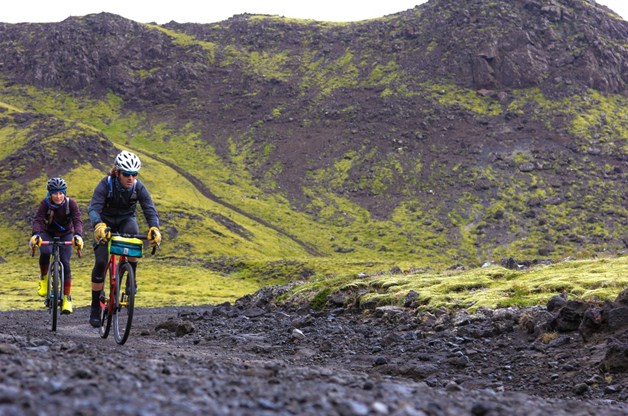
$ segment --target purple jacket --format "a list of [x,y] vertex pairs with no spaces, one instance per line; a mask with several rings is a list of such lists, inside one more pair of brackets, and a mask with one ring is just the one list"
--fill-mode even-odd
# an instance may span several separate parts
[[[41,202],[33,220],[33,234],[39,234],[46,231],[53,236],[61,236],[69,234],[82,235],[83,231],[83,224],[80,209],[76,201],[66,196],[64,203],[56,207],[50,202],[49,197],[44,198]],[[68,201],[70,210],[69,215],[66,213]]]

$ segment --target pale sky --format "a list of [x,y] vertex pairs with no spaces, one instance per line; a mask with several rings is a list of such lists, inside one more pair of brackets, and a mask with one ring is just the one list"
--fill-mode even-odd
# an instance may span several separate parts
[[[142,23],[154,22],[163,24],[173,20],[180,23],[212,23],[226,20],[234,15],[244,13],[277,15],[286,17],[341,22],[365,20],[403,11],[425,2],[424,0],[215,0],[211,1],[195,0],[155,0],[151,1],[127,0],[4,0],[0,14],[0,22],[9,23],[34,22],[59,22],[70,16],[82,16],[93,13],[108,12]],[[601,0],[596,3],[605,5],[621,16],[624,20],[628,20],[628,0]]]

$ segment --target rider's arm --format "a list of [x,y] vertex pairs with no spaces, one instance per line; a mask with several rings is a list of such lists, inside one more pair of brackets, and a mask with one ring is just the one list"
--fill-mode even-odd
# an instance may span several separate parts
[[33,235],[37,234],[41,234],[42,232],[46,231],[47,227],[45,221],[47,211],[47,207],[44,199],[43,201],[42,199],[33,219],[32,226],[32,233]]
[[143,184],[140,185],[139,180],[137,189],[138,195],[138,200],[142,209],[144,216],[149,227],[155,227],[159,228],[159,218],[158,213],[149,192]]
[[90,203],[88,207],[88,215],[90,220],[93,225],[95,225],[102,222],[101,214],[105,206],[107,196],[108,192],[107,179],[106,177],[100,181],[94,190]]
[[74,229],[74,234],[81,236],[83,235],[83,224],[81,212],[78,204],[73,197],[70,201],[70,206],[72,214],[72,222]]

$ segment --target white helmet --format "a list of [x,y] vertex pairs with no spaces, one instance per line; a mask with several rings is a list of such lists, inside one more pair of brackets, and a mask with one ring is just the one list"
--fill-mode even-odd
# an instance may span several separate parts
[[141,162],[138,156],[130,152],[122,151],[116,157],[114,163],[116,169],[120,171],[134,172],[138,172],[141,168]]

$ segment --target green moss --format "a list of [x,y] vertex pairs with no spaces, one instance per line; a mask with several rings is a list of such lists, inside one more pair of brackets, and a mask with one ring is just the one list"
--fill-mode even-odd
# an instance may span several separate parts
[[288,61],[288,52],[286,51],[279,53],[271,53],[264,51],[260,53],[256,51],[249,53],[247,65],[243,68],[248,72],[269,80],[274,80],[287,81],[291,74],[290,70],[286,65]]
[[302,94],[305,95],[312,91],[316,92],[319,97],[327,97],[335,90],[339,88],[348,88],[357,86],[358,82],[359,70],[353,61],[354,55],[351,49],[347,48],[342,55],[337,58],[332,60],[323,58],[315,59],[315,54],[306,50],[301,57],[301,66],[303,73],[301,77],[300,88]]
[[312,299],[310,303],[311,307],[316,310],[320,310],[323,309],[326,304],[328,298],[331,293],[331,289],[329,288],[325,288],[316,294]]
[[534,160],[533,156],[529,153],[516,150],[513,154],[512,157],[514,163],[518,167],[526,163],[532,162]]
[[[292,289],[292,296],[326,299],[342,287],[361,287],[355,302],[359,304],[374,300],[378,304],[401,305],[409,291],[413,290],[420,294],[421,310],[433,310],[440,307],[454,309],[463,307],[473,311],[483,307],[491,308],[500,307],[544,305],[553,296],[563,291],[567,292],[572,299],[589,300],[613,299],[628,286],[628,257],[623,257],[581,261],[568,261],[549,266],[543,266],[515,272],[497,266],[459,271],[447,271],[423,270],[419,272],[398,274],[385,274],[373,277],[351,278],[347,276],[306,283]],[[317,301],[317,306],[325,303]]]
[[176,45],[188,48],[193,46],[197,46],[203,49],[207,53],[207,57],[210,63],[214,63],[216,50],[216,44],[205,41],[201,41],[187,34],[178,32],[158,25],[150,24],[145,24],[146,27],[159,31],[167,35],[173,39],[175,45]]
[[477,114],[486,115],[502,115],[502,110],[498,102],[493,99],[479,95],[476,91],[462,88],[453,84],[443,84],[421,83],[421,88],[427,93],[429,98],[439,103],[444,106],[451,107],[460,107]]
[[[570,133],[581,140],[596,141],[605,145],[611,150],[616,149],[623,152],[628,151],[628,126],[625,121],[628,117],[628,99],[620,95],[603,95],[594,90],[587,90],[585,94],[569,96],[561,101],[547,99],[538,88],[513,91],[514,100],[509,104],[509,110],[515,112],[522,112],[524,108],[534,106],[540,109],[533,113],[539,120],[543,121],[551,131],[559,127],[554,125],[556,119],[565,118],[570,121],[566,126]],[[588,143],[580,143],[584,151]]]

